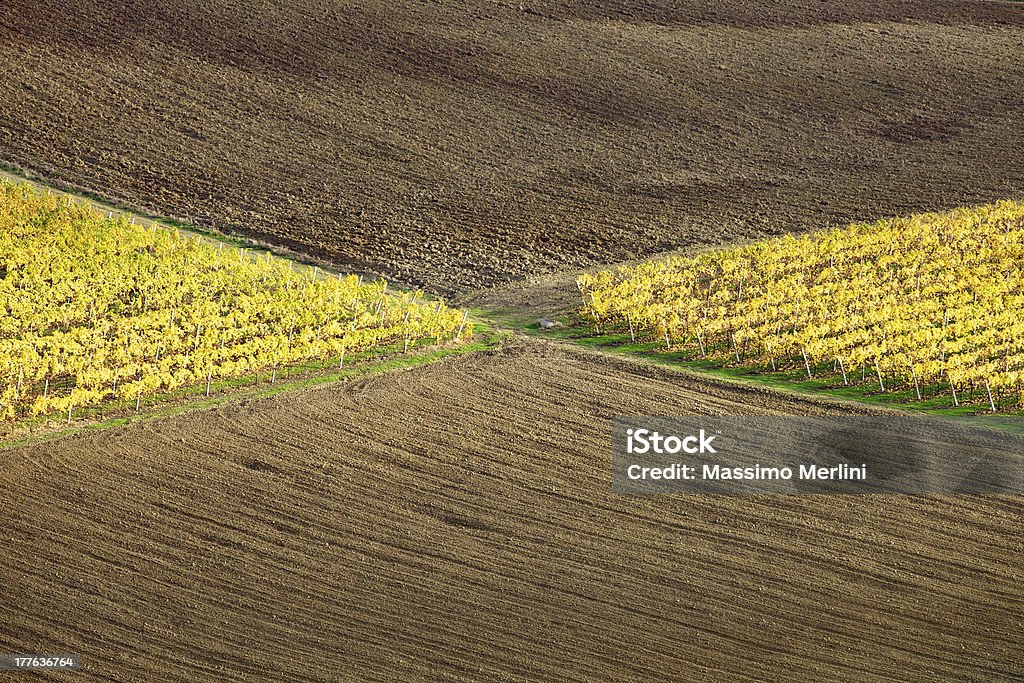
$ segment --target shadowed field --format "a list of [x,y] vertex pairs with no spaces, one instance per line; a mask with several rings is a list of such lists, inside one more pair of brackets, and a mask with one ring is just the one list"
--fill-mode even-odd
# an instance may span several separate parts
[[116,6],[96,0],[7,0],[0,9],[0,159],[162,213],[254,236],[402,281],[444,290],[470,289],[523,276],[799,228],[1020,195],[1024,180],[1024,59],[1024,8],[1017,3],[907,0],[894,3],[746,2],[505,2],[478,0],[464,3],[195,0],[127,1]]

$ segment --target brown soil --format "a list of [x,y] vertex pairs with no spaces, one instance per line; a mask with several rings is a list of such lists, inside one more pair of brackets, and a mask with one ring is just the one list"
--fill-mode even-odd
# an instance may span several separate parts
[[58,0],[5,0],[0,7],[0,159],[149,209],[222,229],[240,231],[350,267],[441,290],[464,290],[534,274],[628,259],[686,245],[708,244],[793,229],[1021,194],[1024,183],[1024,59],[1024,9],[1019,3],[906,0],[899,2],[627,2],[540,0],[431,3],[216,0]]
[[75,680],[166,681],[227,680],[672,681],[1017,681],[1022,674],[1024,502],[1005,498],[815,497],[626,497],[610,492],[607,417],[617,414],[661,412],[739,413],[835,411],[837,406],[712,383],[531,340],[515,340],[500,349],[411,370],[0,452],[0,605],[0,651],[79,651],[86,668]]
[[[452,680],[990,681],[1023,679],[1024,502],[1005,498],[811,497],[623,497],[610,492],[608,417],[634,413],[819,413],[855,408],[730,385],[518,338],[492,353],[0,452],[0,651],[80,652],[86,665],[81,680]],[[573,269],[834,222],[1016,196],[1024,189],[1023,6],[1000,2],[740,2],[470,1],[458,3],[199,0],[5,0],[0,7],[0,160],[151,211],[249,235],[351,268],[463,294],[461,301],[519,323],[559,314],[574,302]]]

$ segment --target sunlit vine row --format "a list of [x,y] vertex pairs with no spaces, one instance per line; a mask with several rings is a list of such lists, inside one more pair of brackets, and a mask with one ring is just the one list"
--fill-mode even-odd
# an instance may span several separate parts
[[336,358],[385,344],[413,345],[421,341],[466,339],[464,313],[415,293],[389,291],[385,282],[364,283],[356,276],[332,275],[268,255],[258,255],[170,230],[138,226],[122,218],[112,219],[61,197],[45,196],[27,186],[0,182],[0,419],[73,410],[112,399],[136,399],[187,385],[207,383],[306,360]]
[[1006,201],[990,205],[881,221],[801,236],[786,236],[741,247],[661,260],[580,277],[578,284],[583,298],[582,314],[600,329],[616,329],[701,358],[768,371],[801,370],[808,378],[826,376],[843,385],[866,384],[881,392],[905,390],[916,400],[942,393],[953,405],[974,400],[991,409],[1021,404],[1024,361],[1024,207],[1023,203]]

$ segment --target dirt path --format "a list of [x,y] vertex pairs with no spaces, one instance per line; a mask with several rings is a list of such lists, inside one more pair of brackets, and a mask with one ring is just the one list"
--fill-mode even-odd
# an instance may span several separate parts
[[709,413],[822,412],[829,406],[766,392],[698,382],[665,371],[530,340],[514,340],[498,351],[115,430],[0,452],[0,605],[0,648],[81,652],[86,668],[76,680],[169,681],[485,680],[972,681],[1012,680],[1022,674],[1024,502],[1019,500],[866,497],[632,498],[610,493],[606,417],[663,410]]

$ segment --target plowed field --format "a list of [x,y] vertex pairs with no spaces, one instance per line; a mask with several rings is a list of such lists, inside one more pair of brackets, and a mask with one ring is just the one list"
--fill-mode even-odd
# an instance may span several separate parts
[[[1024,680],[1024,501],[1008,498],[619,496],[609,489],[610,417],[625,414],[803,414],[863,409],[740,387],[518,337],[495,351],[450,358],[436,364],[0,451],[0,652],[81,653],[84,667],[75,680],[156,681],[978,681]],[[1024,193],[1024,5],[963,0],[702,2],[567,0],[432,2],[361,0],[4,0],[0,7],[0,162],[161,215],[250,237],[403,283],[459,293],[460,300],[520,325],[575,305],[575,269],[811,227],[1011,197]]]
[[606,416],[626,413],[819,413],[846,408],[714,383],[531,341],[514,341],[492,353],[78,437],[0,452],[0,605],[0,650],[80,652],[85,670],[76,680],[155,681],[240,680],[861,681],[991,681],[1020,679],[1024,505],[1019,500],[886,497],[627,497],[610,493]]
[[527,275],[630,259],[679,247],[709,244],[834,223],[1018,196],[1024,184],[1024,59],[1024,8],[1019,3],[913,0],[886,3],[797,1],[631,2],[554,0],[438,2],[222,0],[5,0],[0,6],[0,160],[192,223],[243,233],[402,282],[462,291]]

